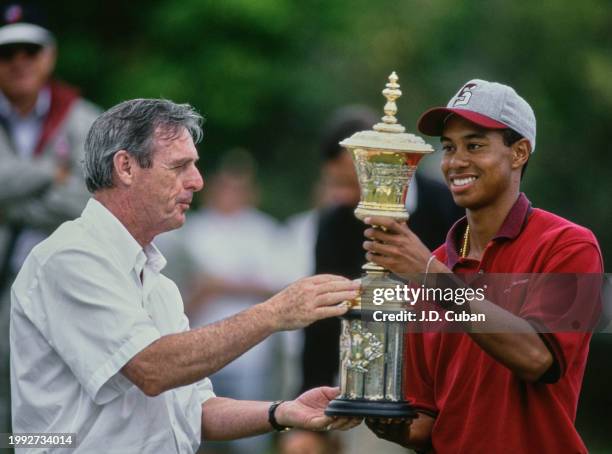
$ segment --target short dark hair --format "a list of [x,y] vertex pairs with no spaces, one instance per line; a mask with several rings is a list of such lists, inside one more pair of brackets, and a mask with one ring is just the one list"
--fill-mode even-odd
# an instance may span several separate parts
[[323,128],[323,133],[320,142],[320,148],[323,162],[333,161],[340,156],[343,149],[338,143],[359,131],[371,129],[374,124],[380,119],[371,108],[359,105],[351,105],[341,108],[334,112]]
[[[504,145],[509,147],[520,140],[524,138],[524,136],[514,130],[510,128],[508,128],[501,131],[502,135],[502,138]],[[522,180],[528,165],[528,160],[523,166],[521,170],[521,180]]]

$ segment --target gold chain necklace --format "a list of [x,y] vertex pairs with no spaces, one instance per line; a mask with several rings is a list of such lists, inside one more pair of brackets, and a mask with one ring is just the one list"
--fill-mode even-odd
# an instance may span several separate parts
[[470,230],[469,223],[466,227],[463,237],[463,241],[462,246],[460,249],[460,257],[462,258],[466,258],[469,252],[469,240]]

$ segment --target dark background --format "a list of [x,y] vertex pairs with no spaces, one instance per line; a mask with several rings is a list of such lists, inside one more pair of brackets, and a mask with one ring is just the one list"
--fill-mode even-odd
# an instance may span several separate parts
[[[398,101],[400,121],[412,132],[418,115],[429,106],[444,104],[463,82],[476,77],[510,84],[533,105],[538,122],[537,150],[526,174],[524,189],[534,205],[562,215],[593,230],[600,241],[606,264],[612,260],[612,185],[609,180],[612,167],[612,151],[607,139],[612,123],[612,2],[604,0],[480,1],[302,0],[225,0],[83,1],[59,0],[50,3],[50,27],[57,32],[60,54],[57,73],[61,78],[82,88],[84,95],[105,108],[130,97],[162,97],[193,104],[206,118],[204,142],[199,146],[204,176],[223,152],[237,145],[252,149],[260,165],[262,208],[280,218],[307,208],[320,161],[317,145],[322,125],[334,109],[348,103],[362,103],[381,110],[383,102],[380,92],[391,70],[398,72],[404,96]],[[577,423],[591,450],[612,451],[611,416],[612,393],[606,386],[612,382],[612,336],[600,335],[594,340]],[[435,157],[429,157],[429,168],[435,168]]]

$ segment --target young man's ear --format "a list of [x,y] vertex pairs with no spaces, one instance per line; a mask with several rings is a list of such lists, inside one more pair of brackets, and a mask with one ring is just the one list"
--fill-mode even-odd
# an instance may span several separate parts
[[120,150],[113,155],[113,172],[118,184],[125,186],[130,186],[133,181],[135,168],[137,164],[134,158],[125,150]]
[[528,139],[523,138],[516,142],[512,145],[513,153],[513,163],[512,167],[515,169],[522,167],[528,160],[530,156],[531,152],[531,145]]

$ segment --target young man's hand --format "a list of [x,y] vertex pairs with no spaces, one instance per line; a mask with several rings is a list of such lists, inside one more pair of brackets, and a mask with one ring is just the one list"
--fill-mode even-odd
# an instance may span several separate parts
[[404,420],[394,419],[388,420],[380,419],[366,418],[366,426],[379,438],[384,439],[404,446],[408,438],[410,425],[412,424],[412,419]]
[[411,449],[426,450],[430,448],[431,440],[431,432],[433,427],[434,419],[427,415],[418,412],[418,416],[414,419],[382,419],[366,418],[366,424],[371,431],[379,438],[392,442]]
[[366,224],[372,225],[364,233],[366,240],[363,244],[366,254],[366,259],[386,268],[403,277],[409,278],[414,274],[424,273],[431,253],[418,237],[408,227],[405,223],[401,223],[391,218],[380,216],[373,216],[365,219]]

